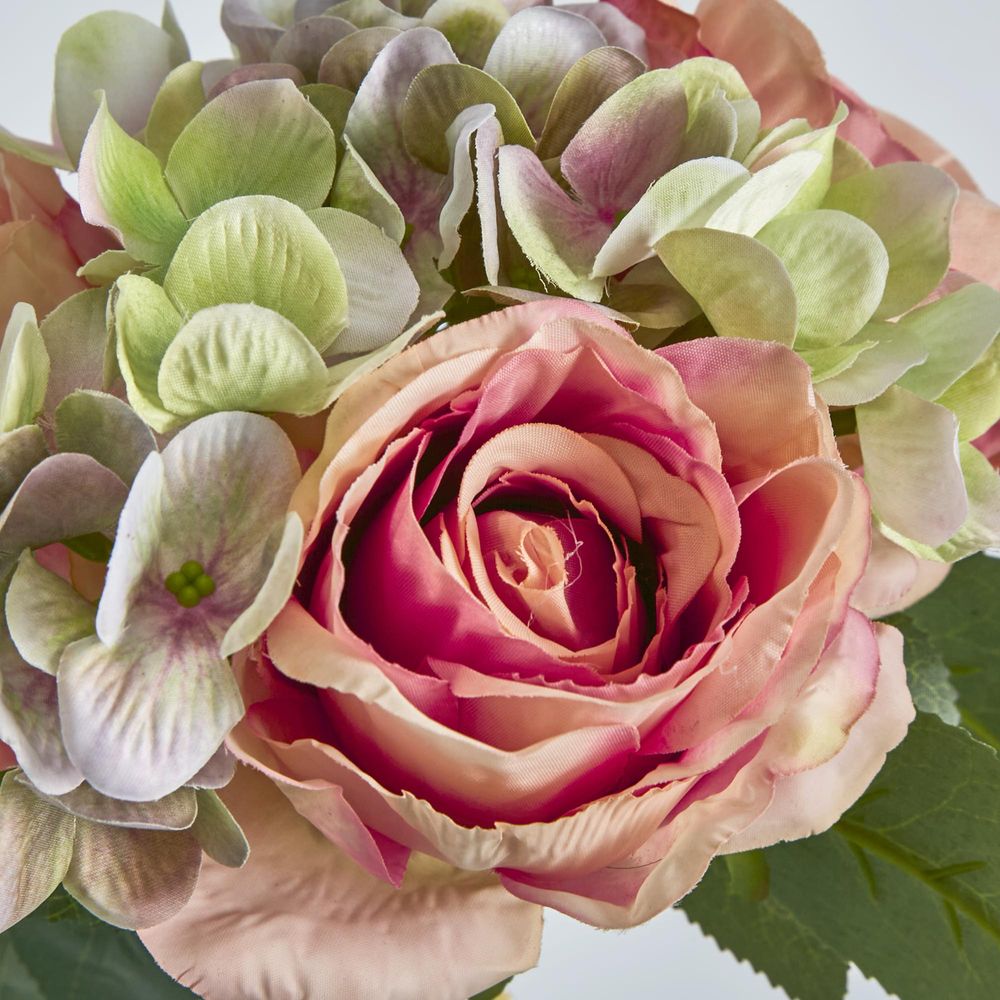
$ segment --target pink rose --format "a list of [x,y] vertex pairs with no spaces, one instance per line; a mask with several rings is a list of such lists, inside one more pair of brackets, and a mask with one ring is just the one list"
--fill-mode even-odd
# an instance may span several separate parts
[[19,300],[32,304],[40,319],[65,299],[89,286],[76,272],[82,264],[111,246],[108,235],[84,222],[78,204],[64,192],[54,170],[33,163],[9,153],[0,152],[0,332],[5,327],[13,307]]
[[[386,890],[409,868],[437,858],[443,884],[492,870],[508,893],[607,928],[644,922],[691,890],[715,855],[824,831],[860,795],[913,718],[897,631],[868,621],[849,604],[869,551],[869,508],[863,483],[838,460],[828,415],[811,390],[809,370],[790,350],[773,343],[712,338],[648,352],[591,307],[562,299],[511,308],[444,331],[398,357],[349,392],[334,410],[323,452],[301,485],[294,504],[310,528],[299,589],[266,636],[266,656],[242,677],[249,713],[229,743],[239,758],[272,778],[297,811]],[[210,865],[190,907],[143,938],[169,971],[209,985],[253,958],[259,940],[273,936],[261,890]],[[387,996],[409,950],[396,935],[397,958],[374,968],[365,954],[296,955],[291,968],[363,967],[371,995]],[[472,972],[487,946],[456,911],[455,926]],[[308,915],[313,884],[307,856],[296,873],[295,903]],[[226,934],[197,935],[198,921],[221,910]],[[458,998],[469,982],[423,993]]]

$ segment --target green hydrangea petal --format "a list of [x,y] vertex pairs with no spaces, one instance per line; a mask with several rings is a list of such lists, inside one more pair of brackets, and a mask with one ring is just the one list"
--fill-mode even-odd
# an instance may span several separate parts
[[794,285],[783,263],[773,251],[749,236],[712,229],[688,229],[671,232],[656,245],[657,254],[671,273],[699,304],[718,335],[776,341],[791,347],[795,340],[797,307]]
[[270,57],[271,62],[290,64],[300,69],[307,81],[316,81],[324,57],[333,45],[357,30],[356,26],[341,18],[333,16],[315,16],[306,18],[293,24],[275,46]]
[[957,195],[957,185],[947,174],[930,165],[912,162],[892,163],[848,178],[832,186],[825,199],[824,207],[847,212],[864,221],[877,232],[889,252],[890,268],[884,296],[875,316],[880,319],[898,316],[915,306],[936,288],[946,272],[950,258],[949,226]]
[[797,348],[812,350],[837,346],[854,337],[872,316],[882,298],[889,267],[888,253],[877,235],[870,227],[849,215],[827,209],[776,218],[758,233],[757,239],[776,253],[789,273],[796,295],[798,323],[795,344]]
[[320,83],[335,85],[352,93],[357,91],[380,52],[394,39],[402,33],[398,27],[367,27],[359,30],[334,44],[322,60],[317,79]]
[[310,210],[323,204],[330,191],[336,166],[336,137],[324,116],[317,111],[290,80],[257,80],[224,91],[193,118],[174,143],[166,167],[166,179],[188,217],[193,218],[223,200],[246,195],[273,195]]
[[144,134],[145,145],[156,155],[162,165],[166,165],[171,151],[178,137],[205,105],[206,97],[202,80],[204,63],[191,61],[180,65],[169,74],[159,91],[151,109]]
[[195,221],[179,247],[163,281],[168,296],[188,315],[212,306],[230,303],[252,303],[272,310],[289,319],[321,354],[328,349],[348,320],[347,287],[336,255],[304,211],[287,201],[265,195],[230,199],[212,207]]
[[983,434],[1000,420],[1000,393],[996,390],[1000,382],[1000,339],[997,339],[982,357],[969,371],[950,386],[935,402],[954,412],[959,421],[959,436],[961,441],[971,441]]
[[422,19],[424,24],[440,31],[447,39],[462,62],[477,67],[482,67],[498,35],[510,16],[506,7],[500,0],[436,0],[428,8]]
[[398,244],[402,242],[406,229],[406,224],[402,211],[368,165],[358,154],[350,140],[344,137],[345,151],[339,165],[330,202],[330,206],[350,212],[366,219],[378,227]]
[[45,402],[50,370],[50,359],[39,329],[34,309],[26,304],[20,303],[14,307],[0,347],[0,433],[6,433],[33,423],[42,410]]

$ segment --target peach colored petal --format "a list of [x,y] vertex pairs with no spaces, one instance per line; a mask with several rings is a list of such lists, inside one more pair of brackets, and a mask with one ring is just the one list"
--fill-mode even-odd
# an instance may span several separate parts
[[649,64],[651,68],[671,67],[683,59],[706,54],[698,39],[698,19],[660,0],[609,0],[614,6],[644,30]]
[[957,203],[951,229],[952,268],[1000,290],[1000,206],[971,191],[961,191]]
[[908,149],[919,160],[937,167],[950,174],[962,189],[978,194],[982,192],[967,169],[957,158],[934,139],[912,124],[886,111],[878,110],[876,113],[890,136]]
[[65,299],[88,286],[84,281],[76,277],[77,261],[59,235],[38,221],[32,220],[6,223],[0,226],[0,325],[4,324],[15,304],[22,300],[34,306],[40,319]]
[[719,438],[725,473],[733,487],[781,468],[800,457],[822,455],[837,457],[837,451],[828,422],[814,395],[809,368],[794,353],[774,343],[726,338],[714,338],[676,344],[656,351],[681,373],[688,396],[712,418]]
[[251,842],[250,860],[244,870],[229,870],[207,859],[193,899],[175,918],[142,933],[143,942],[166,972],[208,1000],[254,997],[283,1000],[328,996],[406,1000],[420,995],[462,1000],[538,962],[541,927],[541,910],[513,899],[489,874],[458,872],[428,857],[413,857],[401,889],[395,889],[366,875],[299,816],[266,778],[243,768],[222,795]]
[[776,786],[774,799],[760,818],[727,843],[723,853],[736,853],[768,846],[782,840],[792,840],[820,833],[831,827],[861,795],[881,768],[889,751],[901,742],[915,714],[907,687],[901,633],[888,626],[878,623],[874,626],[881,663],[874,700],[853,727],[842,750],[819,767],[780,778]]
[[769,128],[795,117],[807,118],[815,128],[827,124],[834,113],[836,100],[820,48],[808,28],[776,0],[702,0],[695,13],[701,23],[700,40],[711,54],[735,65],[761,107],[763,128]]

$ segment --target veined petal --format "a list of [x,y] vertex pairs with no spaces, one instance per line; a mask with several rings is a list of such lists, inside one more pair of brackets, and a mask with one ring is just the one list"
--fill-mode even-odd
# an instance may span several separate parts
[[958,455],[958,421],[950,411],[894,385],[875,400],[857,407],[856,412],[867,485],[871,494],[874,512],[886,525],[903,535],[930,546],[942,544],[960,528],[968,512],[968,502]]
[[565,291],[586,301],[599,302],[603,292],[603,280],[590,278],[594,258],[610,232],[611,226],[592,210],[572,200],[549,175],[535,154],[521,147],[504,145],[499,151],[499,190],[506,221],[521,247],[536,268]]
[[130,829],[77,820],[72,860],[64,881],[65,889],[82,905],[106,922],[115,926],[132,929],[148,927],[159,923],[174,915],[189,899],[196,884],[201,863],[201,847],[190,833],[158,830]]
[[70,643],[94,633],[96,608],[63,579],[38,564],[29,549],[22,554],[6,595],[5,612],[11,639],[23,659],[33,667],[54,677],[63,651]]
[[0,877],[0,931],[5,931],[34,910],[45,901],[63,880],[72,858],[75,823],[73,817],[44,802],[17,780],[17,772],[11,771],[4,774],[0,791],[0,844],[5,860]]
[[33,424],[0,435],[0,511],[4,508],[29,472],[47,456],[48,452],[41,428]]

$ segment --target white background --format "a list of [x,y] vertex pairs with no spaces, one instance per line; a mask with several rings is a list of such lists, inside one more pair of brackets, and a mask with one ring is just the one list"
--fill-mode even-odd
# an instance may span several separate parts
[[[923,0],[786,0],[786,4],[813,29],[824,49],[830,70],[866,99],[920,125],[961,157],[988,196],[1000,201],[1000,118],[996,62],[1000,41],[1000,21],[990,5],[977,0],[954,0],[947,4]],[[694,1000],[772,1000],[785,996],[765,979],[714,946],[677,911],[669,911],[642,927],[626,932],[599,932],[552,913],[548,916],[541,966],[516,980],[514,1000]],[[53,59],[60,32],[84,15],[110,6],[158,19],[159,0],[0,0],[0,124],[21,135],[47,140]],[[207,59],[227,55],[227,43],[217,21],[218,0],[172,0],[190,41],[194,58]],[[879,1000],[887,994],[852,969],[849,1000]],[[679,6],[693,10],[697,0],[679,0]]]

